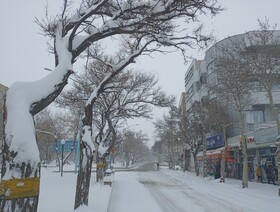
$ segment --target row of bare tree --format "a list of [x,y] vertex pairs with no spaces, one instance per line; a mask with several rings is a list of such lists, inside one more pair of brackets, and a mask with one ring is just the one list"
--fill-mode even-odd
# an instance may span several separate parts
[[[218,132],[223,133],[226,147],[226,131],[236,119],[232,114],[237,114],[243,161],[242,188],[248,187],[247,144],[245,137],[246,130],[244,112],[257,99],[252,99],[250,95],[253,89],[266,92],[274,119],[280,133],[279,108],[274,103],[273,90],[279,90],[280,80],[280,32],[275,30],[275,26],[270,26],[268,19],[263,22],[259,21],[259,29],[245,34],[238,39],[234,36],[227,39],[227,42],[221,42],[214,45],[216,49],[211,67],[212,71],[208,76],[207,86],[209,97],[205,101],[195,102],[190,110],[185,112],[185,115],[181,115],[177,117],[178,122],[181,126],[177,132],[177,137],[182,137],[184,142],[188,145],[196,161],[197,148],[202,145],[203,151],[203,177],[207,176],[207,171],[206,166],[207,162],[206,151],[206,133],[213,134]],[[158,137],[163,141],[168,142],[163,136],[162,129],[166,134],[169,131],[164,129],[162,125],[159,129],[159,121],[156,126]],[[225,150],[222,157],[221,172],[222,181],[224,182],[225,172]],[[163,123],[168,124],[167,119]]]

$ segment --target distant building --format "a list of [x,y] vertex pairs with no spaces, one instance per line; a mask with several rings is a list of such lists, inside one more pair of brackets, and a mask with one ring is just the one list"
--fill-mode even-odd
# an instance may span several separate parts
[[3,111],[4,107],[4,103],[5,95],[8,89],[7,87],[1,84],[0,85],[0,145],[2,146],[4,138],[3,139],[4,128],[3,124],[4,125],[3,117],[4,109]]

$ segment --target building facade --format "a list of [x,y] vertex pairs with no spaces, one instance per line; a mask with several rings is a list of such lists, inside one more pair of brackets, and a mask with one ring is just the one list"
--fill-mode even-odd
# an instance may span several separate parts
[[[249,95],[252,100],[250,104],[243,112],[245,119],[245,125],[246,137],[248,144],[248,160],[249,180],[253,180],[255,176],[255,172],[256,166],[260,163],[263,169],[264,177],[266,180],[265,173],[267,166],[272,165],[276,170],[276,148],[278,135],[278,131],[276,125],[267,95],[261,85],[257,83],[252,83]],[[201,102],[205,99],[214,98],[207,88],[207,84],[212,83],[217,83],[217,74],[215,71],[215,62],[218,57],[223,54],[220,47],[223,46],[228,46],[233,43],[244,42],[246,46],[255,45],[248,41],[249,32],[244,34],[236,35],[222,40],[211,47],[206,52],[203,60],[198,60],[194,59],[186,71],[185,78],[186,111],[190,113],[195,102]],[[227,164],[227,174],[229,177],[242,178],[242,156],[240,146],[240,139],[239,124],[237,112],[232,107],[228,106],[228,112],[231,118],[231,124],[227,128],[227,136],[228,146],[224,148],[224,144],[220,144],[215,148],[207,148],[207,155],[209,164],[209,172],[215,170],[215,166],[220,162],[223,149],[227,150],[226,158]],[[280,82],[279,85],[275,85],[272,92],[274,104],[277,108],[280,108]],[[211,138],[216,135],[210,134],[206,134],[206,142],[210,142]],[[202,160],[202,154],[201,152],[197,154],[198,161]],[[278,36],[279,32],[275,30],[275,35]],[[219,134],[219,132],[215,132],[215,134]],[[212,138],[212,142],[216,142]]]

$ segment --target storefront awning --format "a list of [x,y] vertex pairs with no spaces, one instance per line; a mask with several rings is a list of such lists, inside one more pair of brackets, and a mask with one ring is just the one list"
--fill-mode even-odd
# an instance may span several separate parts
[[[207,159],[207,160],[211,160],[220,159],[222,158],[222,154],[224,149],[224,147],[220,147],[220,148],[209,150],[206,151]],[[226,152],[225,158],[228,163],[232,163],[237,161],[236,160],[235,158],[231,158],[230,156],[230,152],[228,149]],[[203,151],[200,151],[197,155],[197,159],[198,161],[202,161],[203,159]]]
[[[209,150],[206,151],[207,159],[221,159],[222,157],[222,152],[224,149],[224,147],[220,147],[220,148]],[[197,154],[197,158],[198,160],[202,160],[203,158],[203,151],[202,151]]]

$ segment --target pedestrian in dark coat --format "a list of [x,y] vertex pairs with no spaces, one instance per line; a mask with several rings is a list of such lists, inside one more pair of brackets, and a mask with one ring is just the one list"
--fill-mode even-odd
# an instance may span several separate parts
[[219,177],[221,176],[220,173],[221,167],[219,163],[218,163],[215,168],[215,179],[221,178]]
[[268,183],[269,185],[271,181],[275,186],[275,172],[270,164],[267,169],[267,175]]

